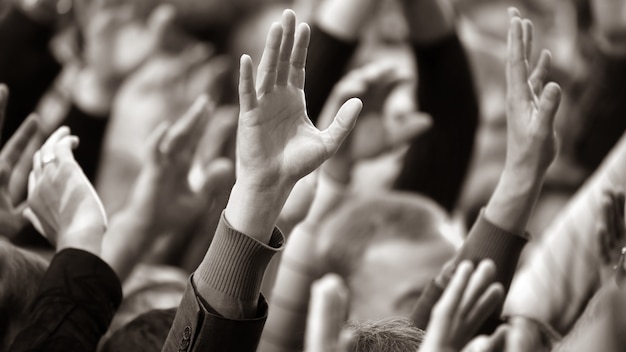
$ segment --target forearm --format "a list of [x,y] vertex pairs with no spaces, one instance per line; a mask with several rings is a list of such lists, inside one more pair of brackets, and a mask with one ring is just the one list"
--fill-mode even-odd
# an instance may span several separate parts
[[315,247],[315,239],[314,235],[305,222],[294,227],[293,232],[281,261],[275,285],[272,294],[270,313],[262,335],[258,351],[262,352],[277,351],[302,351],[304,344],[304,335],[306,324],[311,284],[318,276],[318,269],[315,265],[314,253],[311,249]]
[[435,43],[425,45],[414,43],[413,48],[417,59],[418,81],[417,100],[421,110],[431,115],[433,124],[430,129],[413,140],[404,158],[403,165],[394,185],[395,189],[421,193],[430,197],[449,211],[453,209],[461,190],[470,161],[479,120],[479,107],[470,65],[463,46],[456,35],[450,35]]
[[149,224],[142,217],[131,211],[125,210],[121,210],[112,220],[108,230],[103,240],[102,247],[102,259],[109,264],[116,273],[122,283],[123,283],[143,257],[146,251],[150,246],[154,235],[149,230]]

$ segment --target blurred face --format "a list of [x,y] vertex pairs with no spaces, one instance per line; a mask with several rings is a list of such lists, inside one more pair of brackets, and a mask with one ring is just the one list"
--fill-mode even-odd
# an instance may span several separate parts
[[372,244],[364,253],[359,267],[349,280],[351,298],[350,319],[357,320],[371,320],[384,318],[392,316],[409,316],[422,291],[433,278],[438,274],[444,263],[454,255],[454,248],[443,236],[419,241],[412,241],[404,239],[392,239]]

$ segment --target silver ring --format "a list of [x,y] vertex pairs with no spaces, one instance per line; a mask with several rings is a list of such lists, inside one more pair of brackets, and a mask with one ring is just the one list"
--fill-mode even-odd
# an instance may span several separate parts
[[55,155],[51,153],[47,153],[42,156],[42,166],[46,166],[47,164],[54,163],[57,159]]

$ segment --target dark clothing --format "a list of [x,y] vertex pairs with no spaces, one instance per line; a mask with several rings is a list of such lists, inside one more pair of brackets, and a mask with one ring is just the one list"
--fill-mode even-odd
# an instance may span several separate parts
[[[477,97],[469,63],[463,47],[455,33],[449,36],[429,45],[411,44],[417,60],[418,82],[417,100],[420,110],[431,115],[433,124],[430,130],[414,139],[404,159],[403,166],[394,185],[394,189],[421,193],[433,199],[451,213],[461,191],[470,160],[479,119],[479,111]],[[357,47],[358,42],[347,42],[334,38],[313,24],[311,31],[311,39],[306,73],[305,90],[309,117],[315,123],[332,89],[345,72],[349,62]]]
[[[455,258],[457,264],[464,260],[469,260],[476,264],[485,259],[491,259],[496,265],[496,274],[494,282],[500,282],[507,293],[516,270],[520,254],[528,240],[524,237],[506,231],[489,222],[482,213],[469,233],[463,245]],[[418,301],[411,317],[417,327],[426,330],[432,309],[442,295],[445,288],[441,287],[433,279],[423,292]],[[493,332],[499,323],[500,309],[497,313],[485,323],[480,332],[485,333]]]
[[61,68],[59,64],[55,59],[49,49],[49,42],[54,33],[52,29],[38,23],[29,18],[20,10],[13,6],[9,6],[6,14],[0,18],[0,83],[5,83],[11,91],[11,95],[7,109],[7,115],[2,132],[2,144],[15,132],[22,122],[35,108],[41,97],[49,87]]
[[80,352],[95,351],[101,337],[106,332],[113,317],[122,300],[121,282],[111,268],[98,257],[88,252],[76,249],[66,249],[56,254],[43,278],[36,298],[31,307],[29,323],[16,337],[11,347],[10,351],[65,351]]
[[403,166],[394,185],[395,190],[418,192],[425,195],[436,201],[448,211],[452,211],[460,194],[473,150],[474,141],[479,119],[479,111],[476,93],[469,63],[461,43],[456,35],[452,35],[431,45],[412,45],[417,60],[418,76],[418,102],[420,110],[431,115],[433,124],[429,130],[415,138],[405,156]]

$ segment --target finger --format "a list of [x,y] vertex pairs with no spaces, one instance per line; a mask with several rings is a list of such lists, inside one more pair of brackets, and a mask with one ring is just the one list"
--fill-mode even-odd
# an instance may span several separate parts
[[4,122],[6,110],[7,104],[8,106],[9,92],[8,87],[4,84],[0,84],[0,130],[1,132],[4,125]]
[[530,85],[533,92],[536,96],[540,96],[543,90],[543,87],[549,73],[551,64],[551,54],[549,50],[543,50],[540,55],[539,59],[528,80]]
[[348,300],[347,288],[340,277],[335,274],[328,274],[321,279],[317,281],[312,285],[311,294],[311,299],[309,309],[309,316],[307,320],[307,327],[305,343],[305,351],[310,352],[326,352],[335,350],[339,342],[339,335],[347,312]]
[[545,87],[539,99],[538,113],[537,116],[544,128],[551,130],[553,129],[555,117],[558,110],[561,98],[561,90],[558,84],[550,82]]
[[282,27],[283,31],[278,62],[278,67],[276,85],[287,85],[289,76],[290,66],[290,60],[294,43],[294,37],[296,26],[296,18],[295,13],[291,10],[288,9],[283,12],[282,21]]
[[289,82],[291,85],[300,89],[304,89],[305,79],[305,70],[308,48],[310,41],[310,29],[308,25],[304,23],[301,23],[296,30],[296,37],[293,51],[291,57],[291,68],[289,74]]
[[[458,265],[453,277],[439,300],[433,309],[433,315],[430,321],[434,324],[433,328],[437,330],[443,329],[447,330],[449,322],[456,313],[474,269],[472,262],[464,261]],[[427,329],[431,329],[430,323]]]
[[20,126],[7,142],[0,152],[0,159],[8,165],[12,169],[18,161],[29,143],[37,134],[39,127],[38,118],[36,114],[30,114],[27,118]]
[[69,135],[61,139],[54,147],[52,151],[57,158],[67,160],[75,160],[74,156],[72,151],[79,142],[78,136]]
[[513,17],[510,21],[508,40],[508,56],[507,69],[508,75],[507,79],[510,92],[514,94],[524,101],[528,101],[531,98],[527,83],[528,75],[528,67],[525,55],[525,51],[523,39],[523,34],[522,21],[517,17]]
[[240,111],[243,113],[253,110],[257,105],[257,98],[256,91],[254,87],[254,80],[252,76],[253,71],[251,58],[247,55],[242,55],[240,62],[239,93]]
[[459,311],[460,316],[466,316],[474,307],[479,298],[484,294],[486,290],[493,281],[496,273],[496,267],[492,260],[483,260],[478,266],[471,278],[463,296],[463,298],[458,311]]
[[521,15],[518,9],[514,7],[509,7],[507,10],[509,17],[510,18],[517,17],[521,17]]
[[417,136],[425,132],[431,128],[433,123],[430,115],[418,112],[408,114],[398,115],[391,117],[391,123],[396,127],[389,128],[388,137],[391,149],[397,147],[411,140]]
[[70,135],[70,131],[69,127],[65,126],[61,126],[51,134],[43,145],[40,150],[42,154],[46,154],[47,152],[52,150],[57,143],[63,138]]
[[350,133],[354,127],[358,116],[363,106],[361,101],[356,98],[352,98],[342,105],[330,126],[322,132],[327,151],[329,156],[335,154],[345,139]]
[[482,326],[489,316],[490,316],[500,308],[503,302],[505,294],[504,289],[501,283],[492,283],[483,293],[472,309],[468,314],[465,319],[469,328],[475,327],[474,333]]
[[208,97],[205,95],[200,95],[194,102],[181,118],[172,125],[165,135],[159,147],[161,154],[167,157],[171,158],[184,156],[183,153],[187,152],[189,157],[192,156],[208,120],[207,115]]
[[525,54],[526,63],[530,62],[531,57],[532,53],[533,35],[533,22],[528,19],[522,19],[523,35],[523,41],[525,50],[524,54]]
[[272,91],[276,84],[278,64],[278,60],[283,32],[282,26],[278,23],[273,23],[270,28],[261,60],[258,67],[257,78],[257,89],[256,89],[258,96],[261,96]]
[[155,49],[165,44],[166,37],[171,31],[174,25],[174,21],[176,16],[176,9],[173,5],[167,4],[162,4],[152,11],[148,20],[148,26],[153,37]]
[[38,151],[33,155],[33,168],[34,176],[37,178],[41,177],[42,169],[41,153],[42,152]]

